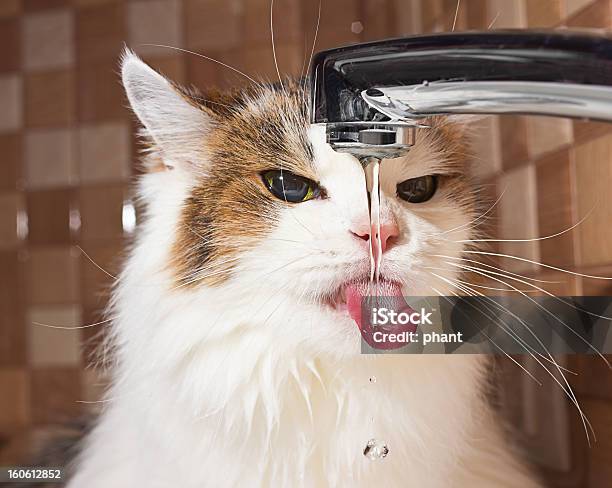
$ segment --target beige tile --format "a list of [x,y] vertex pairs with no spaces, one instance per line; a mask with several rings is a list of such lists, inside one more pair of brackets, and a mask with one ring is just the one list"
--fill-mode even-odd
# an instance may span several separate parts
[[0,433],[7,433],[16,431],[28,424],[30,419],[30,402],[29,379],[26,369],[12,368],[0,368]]
[[584,8],[588,5],[594,2],[594,0],[565,0],[565,15],[568,17],[576,13]]
[[572,120],[553,117],[529,116],[525,118],[526,123],[527,145],[529,157],[533,159],[552,151],[571,144],[573,140],[573,133]]
[[185,0],[184,9],[186,43],[189,49],[230,49],[239,45],[242,38],[242,3],[238,0]]
[[[498,203],[499,231],[500,239],[530,239],[538,236],[538,230],[536,202],[535,168],[531,165],[507,172],[501,177],[498,189],[503,195]],[[500,242],[500,253],[535,261],[539,261],[538,242]],[[501,261],[501,267],[508,270],[522,272],[536,269],[535,265],[516,259],[506,258]]]
[[72,13],[68,10],[53,10],[24,16],[22,31],[23,55],[23,65],[26,70],[31,71],[67,67],[71,66],[74,62],[74,25]]
[[17,246],[21,240],[17,230],[17,218],[19,212],[23,212],[24,206],[23,194],[14,192],[8,193],[0,193],[0,248],[11,248]]
[[134,46],[138,54],[142,56],[166,56],[173,55],[174,51],[170,49],[143,45],[149,43],[177,47],[182,47],[181,3],[177,0],[145,0],[130,2],[127,7],[128,11],[128,35],[129,45]]
[[83,126],[79,131],[79,171],[82,184],[118,181],[126,181],[130,175],[131,140],[128,123],[113,123]]
[[0,105],[2,109],[0,112],[0,132],[5,132],[19,130],[22,126],[22,121],[23,117],[22,110],[22,78],[14,74],[10,75],[0,76]]
[[[54,366],[77,366],[80,362],[80,329],[76,328],[82,326],[81,315],[81,308],[77,305],[63,305],[59,306],[43,306],[31,307],[28,314],[29,346],[29,363],[35,367]],[[70,330],[47,327],[41,324],[63,327],[76,327]]]
[[26,274],[28,298],[29,305],[40,305],[74,303],[79,301],[80,297],[79,274],[79,262],[80,256],[77,249],[66,246],[47,246],[30,248],[26,261]]
[[31,189],[38,189],[72,185],[76,183],[77,177],[74,163],[73,132],[68,129],[41,130],[27,131],[25,142],[25,179],[27,187]]
[[505,0],[490,0],[488,7],[487,28],[490,24],[492,29],[515,28],[523,28],[527,27],[527,15],[525,2],[533,0],[515,0],[511,1]]
[[612,136],[607,135],[575,147],[575,188],[577,203],[577,216],[579,220],[589,215],[581,224],[579,234],[581,265],[598,265],[612,262],[612,225],[612,192],[610,192],[610,183],[612,179]]
[[485,178],[501,171],[502,166],[501,161],[501,145],[499,129],[499,118],[494,116],[489,116],[478,120],[470,124],[469,134],[470,146],[473,156],[473,173],[478,177]]

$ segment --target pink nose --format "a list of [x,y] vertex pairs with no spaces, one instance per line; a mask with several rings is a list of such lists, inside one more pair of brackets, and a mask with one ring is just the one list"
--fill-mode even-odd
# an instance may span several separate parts
[[392,247],[399,235],[399,230],[397,224],[393,223],[389,223],[381,224],[380,229],[380,235],[376,236],[376,227],[367,225],[363,226],[355,226],[350,229],[351,233],[357,237],[367,242],[368,242],[373,234],[374,238],[374,244],[378,240],[380,240],[381,248],[383,253]]

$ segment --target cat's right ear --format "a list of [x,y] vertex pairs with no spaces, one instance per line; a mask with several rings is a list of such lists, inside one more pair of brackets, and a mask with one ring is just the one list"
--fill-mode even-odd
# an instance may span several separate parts
[[159,150],[166,166],[196,165],[202,158],[202,141],[212,124],[212,117],[186,95],[176,88],[171,82],[151,68],[127,48],[123,54],[121,64],[122,81],[132,109]]

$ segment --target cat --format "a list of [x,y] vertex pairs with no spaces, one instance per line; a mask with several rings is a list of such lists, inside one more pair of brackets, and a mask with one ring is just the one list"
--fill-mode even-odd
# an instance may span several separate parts
[[[348,294],[367,294],[370,272],[367,179],[357,158],[333,150],[309,124],[308,89],[288,80],[273,86],[255,84],[236,93],[205,96],[179,87],[149,67],[129,50],[122,59],[122,80],[132,109],[142,125],[146,148],[138,193],[145,209],[145,218],[114,292],[111,307],[112,382],[101,415],[77,458],[68,488],[255,487],[532,487],[541,486],[515,453],[490,407],[486,396],[488,360],[481,355],[360,355],[360,331],[346,303]],[[450,294],[456,273],[434,255],[461,256],[479,210],[466,158],[466,125],[450,118],[431,117],[406,156],[384,161],[380,167],[383,256],[379,271],[385,290],[412,295]],[[363,451],[373,437],[389,448],[384,459],[370,460]],[[438,268],[448,282],[435,278],[426,268]]]

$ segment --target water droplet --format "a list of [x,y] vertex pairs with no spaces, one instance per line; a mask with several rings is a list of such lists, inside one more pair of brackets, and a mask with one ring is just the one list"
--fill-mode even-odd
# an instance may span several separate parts
[[373,376],[369,378],[369,382],[372,383],[376,383],[377,379],[375,376]]
[[373,438],[368,441],[366,446],[363,452],[364,456],[371,460],[376,460],[385,458],[389,452],[387,445],[383,442],[374,438]]

